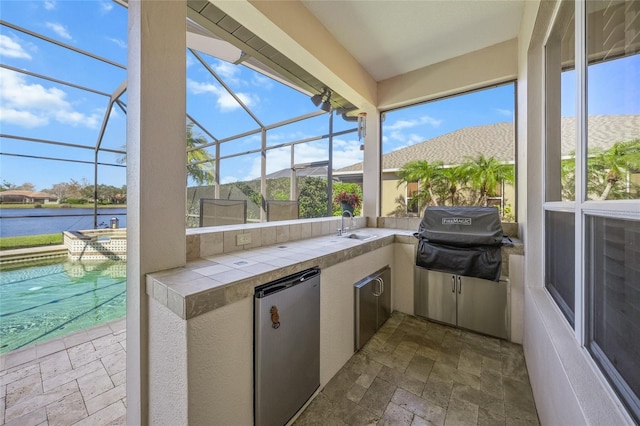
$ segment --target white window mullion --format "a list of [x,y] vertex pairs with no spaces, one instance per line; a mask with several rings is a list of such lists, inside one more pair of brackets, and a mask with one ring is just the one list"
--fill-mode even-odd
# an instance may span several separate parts
[[587,194],[586,164],[587,142],[587,93],[586,89],[587,75],[586,40],[586,6],[584,0],[578,0],[575,4],[575,49],[576,89],[577,98],[576,103],[576,152],[575,171],[576,175],[575,186],[575,304],[574,308],[575,316],[575,323],[574,330],[576,338],[583,346],[585,341],[585,309],[588,309],[585,305],[584,262],[585,255],[584,244],[584,222],[583,209]]

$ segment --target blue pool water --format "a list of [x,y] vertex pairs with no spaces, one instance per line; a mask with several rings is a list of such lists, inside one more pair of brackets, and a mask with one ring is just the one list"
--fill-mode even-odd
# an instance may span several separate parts
[[0,274],[0,354],[117,319],[125,316],[126,262],[107,261],[91,263],[65,262],[34,266],[26,266],[11,270],[3,269]]

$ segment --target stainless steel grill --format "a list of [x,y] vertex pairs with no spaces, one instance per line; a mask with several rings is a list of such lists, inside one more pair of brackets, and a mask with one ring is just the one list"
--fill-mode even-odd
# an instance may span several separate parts
[[432,270],[466,276],[486,279],[498,282],[500,278],[502,262],[501,249],[504,238],[501,223],[497,209],[493,207],[461,207],[434,206],[426,208],[418,230],[414,235],[419,240],[416,256],[416,265]]

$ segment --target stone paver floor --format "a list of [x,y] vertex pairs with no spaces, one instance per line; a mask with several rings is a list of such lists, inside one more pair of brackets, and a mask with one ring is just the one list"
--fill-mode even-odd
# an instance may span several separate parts
[[[362,350],[358,351],[324,388],[298,418],[293,425],[412,425],[539,425],[521,345],[464,331],[395,312],[392,316]],[[126,412],[125,383],[125,319],[117,321],[0,356],[0,425],[124,425]]]
[[295,422],[294,426],[313,425],[413,425],[539,425],[521,345],[464,331],[395,312],[392,316],[371,340],[346,363],[317,396]]
[[125,318],[116,321],[8,353],[0,356],[0,425],[89,425],[93,426],[108,425],[124,425],[126,410],[126,352]]

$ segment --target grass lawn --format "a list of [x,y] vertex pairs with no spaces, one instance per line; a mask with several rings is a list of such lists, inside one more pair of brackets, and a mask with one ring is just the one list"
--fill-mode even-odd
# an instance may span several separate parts
[[0,238],[0,250],[7,250],[31,247],[35,247],[53,245],[58,245],[63,243],[63,238],[62,233],[57,233],[53,234],[47,234],[11,237],[4,237]]
[[[67,204],[49,203],[40,205],[42,209],[43,208],[51,208],[55,209],[60,208],[94,208],[94,203],[78,204]],[[18,204],[8,203],[6,204],[0,204],[0,210],[4,208],[7,209],[26,209],[41,208],[39,207],[34,207],[40,204]],[[97,208],[126,208],[126,204],[113,204],[103,205],[99,204]]]

